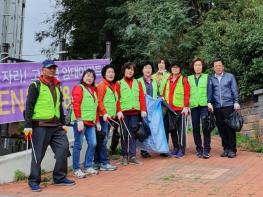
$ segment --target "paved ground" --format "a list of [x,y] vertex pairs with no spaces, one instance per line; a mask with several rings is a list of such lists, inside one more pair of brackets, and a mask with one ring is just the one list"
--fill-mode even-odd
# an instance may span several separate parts
[[119,168],[116,172],[102,172],[97,176],[90,177],[80,180],[76,180],[77,184],[74,186],[68,187],[49,185],[43,189],[41,193],[33,193],[29,190],[26,182],[7,184],[0,186],[0,196],[32,196],[59,197],[61,196],[66,197],[70,196],[79,197],[85,196],[90,197],[153,197],[157,196],[166,197],[203,197],[207,196],[224,197],[263,197],[263,154],[252,153],[239,150],[237,158],[233,159],[223,158],[220,157],[221,150],[218,138],[214,137],[212,141],[213,147],[211,159],[206,160],[197,158],[194,154],[193,142],[189,141],[191,145],[185,157],[181,159],[169,158],[163,158],[158,155],[154,155],[149,159],[142,159],[145,165],[139,166],[130,165],[125,167],[120,165],[116,162]]

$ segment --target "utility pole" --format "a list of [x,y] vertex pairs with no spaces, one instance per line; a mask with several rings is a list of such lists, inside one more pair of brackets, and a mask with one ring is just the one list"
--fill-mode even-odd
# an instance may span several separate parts
[[112,42],[108,41],[106,43],[106,51],[105,55],[106,59],[110,59],[111,57],[111,43]]
[[59,53],[58,51],[59,55],[59,60],[62,61],[66,60],[67,59],[67,55],[65,55],[69,52],[65,50],[66,48],[66,39],[65,38],[61,38],[59,42]]
[[9,54],[8,55],[9,48],[9,44],[7,43],[2,43],[1,57],[2,63],[7,63],[8,62],[8,58]]

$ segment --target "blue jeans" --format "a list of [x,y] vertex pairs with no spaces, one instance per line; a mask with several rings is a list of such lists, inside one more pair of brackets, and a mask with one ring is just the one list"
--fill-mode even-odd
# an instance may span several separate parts
[[101,144],[97,143],[97,145],[94,157],[94,163],[97,164],[101,164],[105,165],[109,163],[107,156],[107,146],[109,131],[110,128],[108,122],[105,122],[102,117],[100,117],[100,121],[102,128],[102,132],[105,133],[105,137],[102,143]]
[[74,140],[75,138],[73,149],[73,170],[75,171],[79,169],[80,169],[80,152],[82,148],[84,134],[87,141],[88,146],[86,151],[84,163],[84,167],[85,169],[93,166],[92,165],[96,146],[96,138],[95,127],[87,126],[85,126],[83,131],[82,132],[78,132],[77,128],[77,124],[75,123],[73,127],[74,129]]

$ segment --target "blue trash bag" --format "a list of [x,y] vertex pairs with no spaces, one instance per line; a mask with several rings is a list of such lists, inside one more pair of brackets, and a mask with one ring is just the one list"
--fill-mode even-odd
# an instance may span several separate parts
[[151,131],[151,135],[141,143],[139,143],[139,147],[140,146],[142,150],[146,150],[151,152],[164,153],[169,153],[169,148],[166,137],[163,120],[162,104],[162,100],[160,99],[154,99],[146,94],[146,96],[147,116],[148,120],[147,122],[149,127]]

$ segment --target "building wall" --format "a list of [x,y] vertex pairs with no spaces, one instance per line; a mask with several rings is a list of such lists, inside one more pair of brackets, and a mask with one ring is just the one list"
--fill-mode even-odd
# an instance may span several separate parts
[[10,45],[9,52],[9,56],[15,58],[21,58],[22,51],[23,35],[24,16],[25,6],[25,1],[27,0],[0,0],[0,45],[2,45],[2,43],[7,43]]
[[254,97],[249,99],[243,103],[241,105],[241,114],[243,115],[244,119],[244,124],[242,129],[242,133],[249,136],[254,137],[257,135],[261,136],[261,139],[263,139],[263,89],[258,90],[254,91]]

